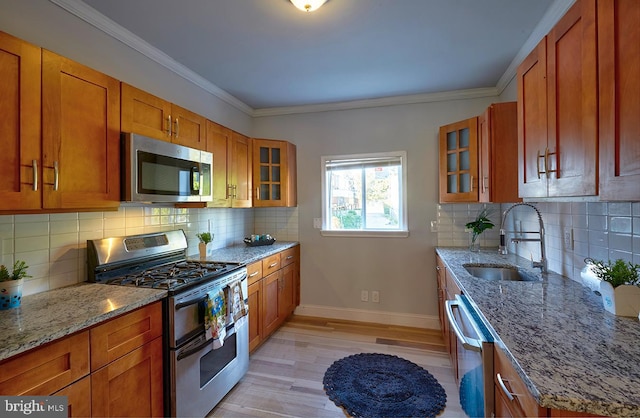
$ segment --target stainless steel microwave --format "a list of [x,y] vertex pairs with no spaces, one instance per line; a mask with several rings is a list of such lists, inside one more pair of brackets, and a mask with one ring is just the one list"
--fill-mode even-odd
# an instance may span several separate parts
[[122,179],[122,200],[129,202],[199,202],[212,200],[212,175],[213,153],[199,150],[131,133],[122,133],[122,163],[121,167]]

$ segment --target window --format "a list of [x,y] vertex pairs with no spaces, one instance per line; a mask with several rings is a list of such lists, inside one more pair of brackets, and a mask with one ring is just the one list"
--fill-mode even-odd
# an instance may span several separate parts
[[406,151],[395,152],[322,157],[322,168],[323,216],[322,235],[373,236],[407,236],[406,195]]

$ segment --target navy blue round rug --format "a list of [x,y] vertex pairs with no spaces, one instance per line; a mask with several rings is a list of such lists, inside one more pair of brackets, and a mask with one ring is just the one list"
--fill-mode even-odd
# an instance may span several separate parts
[[345,409],[348,414],[354,417],[365,417],[369,418],[384,417],[434,417],[442,411],[446,404],[445,390],[427,370],[405,359],[396,356],[376,353],[364,353],[349,356],[336,361],[326,370],[323,381],[324,388],[328,396],[336,405]]

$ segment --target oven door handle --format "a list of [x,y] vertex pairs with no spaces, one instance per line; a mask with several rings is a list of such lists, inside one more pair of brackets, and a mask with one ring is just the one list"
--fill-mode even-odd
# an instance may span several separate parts
[[178,310],[185,307],[192,305],[197,304],[206,300],[208,296],[206,295],[195,299],[189,300],[185,302],[181,302],[176,304],[175,306],[175,310]]
[[198,352],[208,345],[212,345],[212,340],[208,340],[197,346],[197,347],[181,352],[177,355],[177,359],[178,361],[197,353]]

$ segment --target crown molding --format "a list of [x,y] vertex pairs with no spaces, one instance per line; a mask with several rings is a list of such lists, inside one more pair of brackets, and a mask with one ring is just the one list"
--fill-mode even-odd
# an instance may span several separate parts
[[253,112],[252,108],[188,68],[126,29],[116,23],[85,3],[79,0],[48,0],[53,3],[117,40],[133,49],[183,78],[215,96],[239,110],[251,116]]
[[496,96],[498,95],[497,88],[493,87],[483,88],[431,93],[423,94],[398,96],[375,99],[330,103],[324,104],[267,108],[254,110],[253,115],[255,117],[275,116],[306,113],[312,113],[344,110],[364,108],[381,107],[435,102],[478,98]]
[[577,0],[555,0],[552,4],[500,79],[495,87],[389,97],[383,98],[309,105],[255,109],[252,108],[156,48],[80,0],[48,0],[110,36],[213,95],[237,109],[252,117],[262,117],[368,108],[479,98],[484,97],[499,96],[516,75],[518,65],[551,29],[573,4]]
[[527,40],[514,58],[505,72],[499,80],[496,87],[500,95],[507,86],[517,74],[517,68],[519,65],[539,43],[574,3],[577,0],[555,0],[549,7],[540,21],[536,26]]

